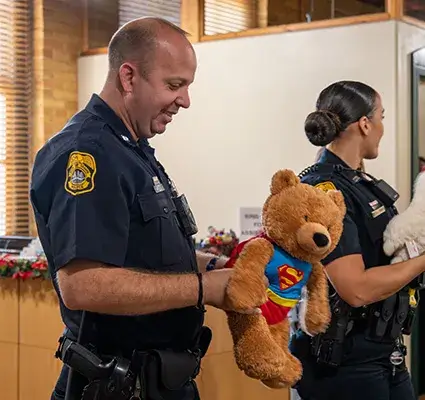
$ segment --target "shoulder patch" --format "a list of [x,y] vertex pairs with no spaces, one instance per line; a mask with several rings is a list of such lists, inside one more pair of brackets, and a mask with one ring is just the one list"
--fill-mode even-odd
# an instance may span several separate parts
[[328,181],[324,182],[322,182],[313,186],[325,192],[327,192],[331,190],[337,190],[335,186],[332,182]]
[[94,180],[97,170],[95,158],[91,154],[77,151],[73,151],[69,156],[66,169],[66,173],[65,190],[69,193],[74,196],[90,192],[95,188],[95,180]]

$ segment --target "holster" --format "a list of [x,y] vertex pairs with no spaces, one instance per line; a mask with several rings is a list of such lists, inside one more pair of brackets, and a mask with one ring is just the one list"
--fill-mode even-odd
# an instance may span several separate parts
[[411,312],[409,304],[409,295],[406,290],[402,290],[385,300],[372,306],[369,313],[369,326],[366,333],[366,339],[374,341],[385,341],[392,342],[400,336],[404,331],[406,324],[411,318]]
[[387,332],[389,324],[395,310],[397,302],[397,294],[394,294],[385,300],[381,302],[377,303],[370,307],[369,312],[369,320],[368,327],[366,331],[366,338],[370,340],[383,340],[387,336]]
[[316,361],[320,364],[336,367],[340,365],[342,361],[344,353],[344,343],[346,334],[349,328],[351,307],[336,294],[335,293],[335,298],[331,300],[331,308],[332,314],[330,326],[326,332],[313,337],[311,343],[312,356],[316,357]]

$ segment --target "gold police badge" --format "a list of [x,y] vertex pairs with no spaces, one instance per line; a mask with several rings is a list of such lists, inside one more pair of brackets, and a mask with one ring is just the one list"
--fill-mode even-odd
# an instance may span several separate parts
[[69,193],[74,196],[90,192],[95,188],[95,182],[94,180],[97,169],[96,168],[96,161],[92,155],[84,152],[74,151],[69,155],[66,171],[66,175],[65,190]]
[[331,182],[329,181],[324,182],[320,183],[314,186],[319,189],[320,189],[325,192],[327,192],[331,190],[336,190],[336,189],[335,185]]

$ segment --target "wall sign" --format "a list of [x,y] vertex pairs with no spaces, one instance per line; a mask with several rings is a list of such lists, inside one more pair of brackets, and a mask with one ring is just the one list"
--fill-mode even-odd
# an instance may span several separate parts
[[240,235],[240,241],[248,239],[260,233],[262,228],[262,207],[241,207],[239,210]]

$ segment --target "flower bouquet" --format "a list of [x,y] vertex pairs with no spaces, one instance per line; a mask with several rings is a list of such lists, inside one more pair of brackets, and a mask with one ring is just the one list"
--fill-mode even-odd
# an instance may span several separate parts
[[239,239],[233,230],[228,231],[222,230],[217,230],[215,227],[211,226],[208,229],[209,235],[205,238],[200,241],[198,249],[209,253],[215,254],[219,256],[223,255],[228,257],[231,253],[234,248],[238,245]]

